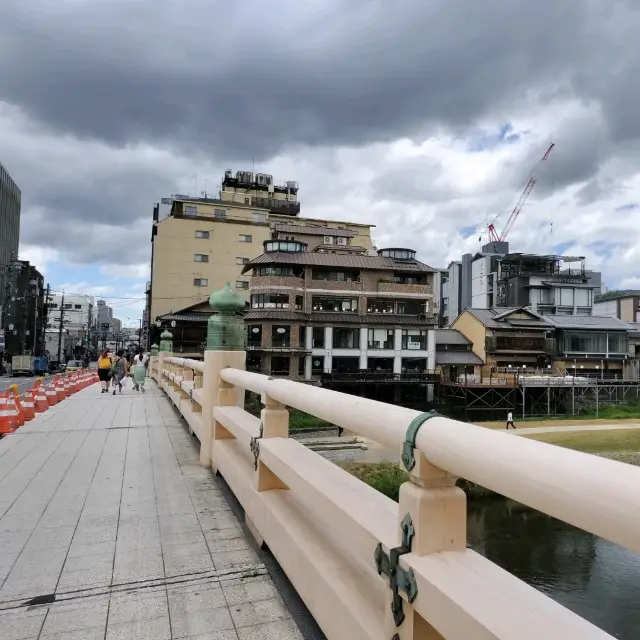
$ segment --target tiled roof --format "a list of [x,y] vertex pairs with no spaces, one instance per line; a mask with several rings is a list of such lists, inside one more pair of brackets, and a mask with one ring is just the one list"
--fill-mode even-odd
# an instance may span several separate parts
[[275,223],[274,231],[279,232],[306,235],[335,236],[333,237],[352,237],[356,236],[356,232],[348,229],[344,229],[315,225],[299,225],[284,223]]
[[399,261],[388,257],[331,253],[306,252],[270,252],[264,253],[246,264],[242,272],[246,274],[254,265],[277,264],[339,267],[359,269],[384,270],[403,272],[433,273],[437,270],[419,261]]
[[566,329],[621,330],[629,330],[628,324],[616,318],[597,316],[579,316],[557,315],[546,316],[556,327]]
[[456,329],[436,329],[435,336],[435,341],[436,345],[441,344],[453,344],[466,345],[471,343],[466,336],[465,336]]
[[482,359],[471,351],[436,351],[436,364],[440,365],[444,364],[465,365],[479,365],[483,364]]
[[184,314],[186,313],[167,314],[161,317],[161,321],[172,321],[195,322],[202,322],[206,323],[211,315],[213,315],[213,311],[209,314],[204,313],[200,313]]
[[276,321],[283,320],[297,321],[304,322],[308,321],[308,315],[304,313],[300,312],[285,310],[263,309],[256,309],[250,311],[244,315],[244,321],[257,320],[272,320]]
[[394,315],[386,314],[361,316],[356,314],[329,312],[315,312],[310,316],[311,322],[317,322],[341,324],[387,325],[388,326],[401,325],[422,326],[429,329],[433,323],[427,323],[423,315],[419,320],[417,316]]
[[495,316],[507,316],[511,312],[519,311],[517,308],[510,308],[488,309],[467,308],[466,310],[479,320],[486,328],[516,328],[519,326],[526,326],[532,328],[548,329],[554,326],[552,323],[542,318],[538,321],[532,314],[531,320],[513,319],[506,318],[495,321]]

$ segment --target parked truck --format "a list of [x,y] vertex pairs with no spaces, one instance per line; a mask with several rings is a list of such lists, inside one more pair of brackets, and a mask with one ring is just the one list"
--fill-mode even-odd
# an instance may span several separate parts
[[22,356],[13,356],[12,361],[12,375],[16,376],[23,375],[45,375],[48,371],[48,358],[45,356],[33,357],[35,356],[20,355]]

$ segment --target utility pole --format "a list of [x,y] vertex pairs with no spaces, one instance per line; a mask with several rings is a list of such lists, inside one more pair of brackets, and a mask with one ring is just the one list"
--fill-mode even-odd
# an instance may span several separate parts
[[46,351],[46,332],[48,320],[49,313],[50,297],[50,286],[48,283],[45,294],[43,313],[42,324],[42,341],[41,356],[44,356]]
[[88,307],[87,329],[86,340],[86,345],[85,356],[87,361],[91,360],[90,359],[90,351],[92,346],[91,337],[91,331],[93,319],[92,314],[93,305],[89,302]]
[[65,301],[64,290],[62,293],[61,303],[60,316],[58,335],[58,346],[57,359],[59,365],[61,362],[61,357],[62,339],[63,331],[64,311]]

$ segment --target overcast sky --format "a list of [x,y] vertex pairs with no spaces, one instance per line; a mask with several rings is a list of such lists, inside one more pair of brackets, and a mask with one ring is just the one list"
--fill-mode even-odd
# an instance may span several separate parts
[[148,270],[152,205],[171,193],[215,192],[224,169],[252,169],[299,182],[302,215],[373,223],[376,245],[415,247],[424,262],[439,267],[478,247],[483,225],[501,214],[495,226],[502,227],[531,170],[553,140],[555,148],[509,237],[513,251],[560,252],[587,256],[589,268],[601,269],[608,287],[640,287],[640,43],[640,5],[633,0],[540,1],[536,0],[315,0],[235,0],[0,0],[0,159],[23,190],[21,256],[41,267],[54,287],[105,295],[123,319],[139,317]]

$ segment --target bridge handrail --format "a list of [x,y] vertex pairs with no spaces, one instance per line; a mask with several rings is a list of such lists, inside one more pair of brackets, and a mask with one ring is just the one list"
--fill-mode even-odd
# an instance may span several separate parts
[[[589,532],[636,551],[640,550],[640,468],[584,453],[438,416],[428,420],[417,433],[416,446],[431,464]],[[265,375],[227,368],[221,370],[220,377],[227,383],[259,393],[265,393],[278,402],[316,416],[352,432],[401,451],[409,424],[421,412],[380,402],[282,379],[270,379]]]
[[202,373],[204,370],[204,362],[187,358],[169,357],[165,358],[165,362],[169,362],[176,365],[181,367],[185,367]]
[[[407,428],[420,412],[243,370],[244,352],[206,352],[201,374],[183,360],[162,352],[149,369],[201,442],[200,461],[221,474],[243,507],[247,525],[260,544],[265,541],[329,640],[445,639],[452,640],[538,640],[542,627],[547,640],[604,640],[612,637],[466,546],[466,495],[454,483],[458,475],[566,520],[569,510],[576,524],[632,548],[637,548],[639,501],[631,494],[639,475],[620,472],[623,465],[441,417],[429,417],[417,432],[410,481],[402,485],[398,504],[287,435],[290,406],[399,450],[407,437]],[[263,407],[259,419],[243,409],[245,389],[260,394]],[[399,598],[404,621],[392,614],[392,595]],[[397,562],[395,588],[390,579],[392,562]],[[574,465],[590,465],[576,475]],[[589,509],[587,503],[592,497],[598,508]],[[407,549],[403,532],[411,531]],[[381,571],[386,557],[387,572]]]

